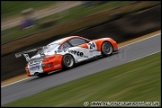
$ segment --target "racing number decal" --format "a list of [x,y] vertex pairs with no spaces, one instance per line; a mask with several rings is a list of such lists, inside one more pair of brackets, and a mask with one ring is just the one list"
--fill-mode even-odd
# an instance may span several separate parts
[[88,43],[89,45],[90,50],[91,49],[95,48],[95,44],[93,42],[92,43]]
[[93,42],[89,42],[88,45],[88,49],[89,47],[90,51],[95,51],[97,49],[95,43]]

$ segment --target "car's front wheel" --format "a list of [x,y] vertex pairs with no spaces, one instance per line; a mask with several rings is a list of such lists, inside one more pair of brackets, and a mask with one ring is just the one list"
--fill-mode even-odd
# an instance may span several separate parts
[[67,54],[63,56],[62,63],[64,69],[68,69],[73,67],[75,63],[73,56],[69,54]]
[[113,51],[113,47],[112,47],[111,43],[110,43],[106,41],[104,42],[103,43],[101,47],[102,55],[105,56],[111,55]]

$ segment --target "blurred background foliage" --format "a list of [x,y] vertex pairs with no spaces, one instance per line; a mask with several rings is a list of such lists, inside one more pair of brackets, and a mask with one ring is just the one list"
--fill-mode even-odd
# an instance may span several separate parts
[[[108,11],[110,11],[110,14],[114,12],[109,10],[116,7],[124,6],[122,7],[124,8],[116,9],[116,12],[120,13],[121,12],[129,12],[133,11],[146,7],[152,6],[160,3],[160,1],[112,1],[84,1],[83,4],[79,5],[63,11],[41,18],[37,18],[35,21],[35,26],[25,29],[21,29],[20,25],[15,26],[4,30],[1,29],[1,44],[17,39],[17,38],[25,36],[30,35],[33,33],[35,33],[52,28],[55,29],[54,27],[67,23],[71,21],[75,21],[76,24],[78,22],[74,20],[78,20],[80,19],[85,20],[87,16]],[[2,1],[1,8],[2,17],[1,19],[2,21],[11,17],[11,18],[16,15],[21,16],[21,12],[26,9],[30,8],[34,8],[34,13],[38,11],[37,10],[52,6],[56,6],[65,2],[66,1]],[[108,12],[104,15],[100,16],[95,15],[91,17],[92,21],[85,23],[78,23],[78,25],[72,26],[69,27],[70,31],[72,31],[77,30],[80,26],[80,28],[91,26],[97,23],[100,23],[105,21],[109,17]],[[137,2],[137,4],[132,5],[128,5],[133,2]],[[64,30],[61,30],[62,34],[64,34]],[[59,32],[55,34],[57,34],[60,32],[58,31]],[[100,17],[102,18],[97,18]]]
[[8,17],[13,16],[17,14],[17,15],[21,13],[21,11],[31,7],[35,9],[39,9],[44,8],[48,6],[55,5],[56,3],[56,1],[47,1],[49,2],[45,1],[1,1],[1,19],[7,18]]

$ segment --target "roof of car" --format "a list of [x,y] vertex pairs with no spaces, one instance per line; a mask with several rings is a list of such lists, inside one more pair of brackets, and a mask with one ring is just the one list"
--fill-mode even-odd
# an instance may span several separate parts
[[76,37],[81,37],[79,36],[70,36],[68,37],[62,38],[54,41],[49,44],[54,44],[55,43],[60,44],[60,45],[69,40]]

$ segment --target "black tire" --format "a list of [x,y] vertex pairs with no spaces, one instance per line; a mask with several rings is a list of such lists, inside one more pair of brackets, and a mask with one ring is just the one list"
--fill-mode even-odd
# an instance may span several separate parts
[[35,76],[41,77],[46,76],[49,74],[46,72],[44,73],[40,73]]
[[69,69],[73,67],[74,67],[75,63],[73,56],[69,54],[67,54],[63,56],[62,63],[63,69]]
[[101,51],[103,56],[107,56],[112,54],[113,52],[113,48],[110,42],[105,41],[105,43],[104,41],[101,47]]

